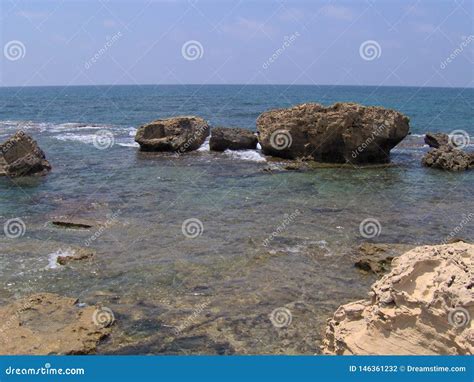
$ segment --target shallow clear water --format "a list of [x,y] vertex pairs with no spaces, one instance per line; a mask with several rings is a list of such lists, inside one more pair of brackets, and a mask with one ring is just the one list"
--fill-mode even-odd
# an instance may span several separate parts
[[[462,224],[463,218],[473,211],[474,174],[449,174],[419,166],[424,151],[421,137],[411,136],[393,151],[391,168],[321,168],[308,171],[262,171],[270,164],[280,164],[256,152],[210,153],[205,145],[198,151],[177,157],[169,154],[140,153],[132,142],[136,126],[156,118],[180,114],[196,114],[207,118],[212,125],[241,126],[254,129],[256,116],[264,110],[304,102],[354,101],[399,109],[411,117],[412,132],[465,130],[472,136],[474,90],[357,87],[273,86],[119,86],[115,87],[31,88],[0,88],[0,139],[23,127],[40,143],[54,169],[48,176],[39,179],[1,180],[0,218],[3,225],[8,219],[21,218],[27,230],[19,239],[0,236],[0,303],[37,291],[46,291],[77,297],[87,303],[101,303],[112,309],[118,321],[111,339],[98,349],[105,353],[317,353],[325,321],[341,303],[365,297],[374,278],[354,269],[353,249],[364,241],[396,243],[439,243],[459,226],[458,236],[473,240],[474,228],[472,220]],[[54,255],[86,244],[98,252],[93,260],[51,268]],[[55,228],[49,223],[54,217],[67,215],[104,222],[106,229],[73,230]],[[290,327],[275,329],[268,316],[278,307],[287,307],[293,316]],[[358,226],[366,217],[379,220],[382,232],[371,240],[362,237]],[[186,219],[199,219],[204,231],[196,238],[186,238],[181,229]],[[113,133],[114,145],[100,150],[93,145],[95,133],[104,129]]]

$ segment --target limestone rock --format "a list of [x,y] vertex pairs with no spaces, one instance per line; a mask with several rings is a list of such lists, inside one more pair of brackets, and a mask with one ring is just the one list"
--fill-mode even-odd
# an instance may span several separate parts
[[44,152],[40,148],[34,139],[22,131],[19,131],[2,144],[0,146],[0,175],[5,175],[11,177],[15,177],[37,175],[44,175],[51,170],[51,165],[46,159]]
[[134,140],[139,144],[142,151],[168,151],[182,153],[195,150],[201,146],[209,134],[210,128],[206,121],[200,117],[192,116],[180,116],[171,118],[157,120],[142,126],[138,129]]
[[22,354],[35,355],[60,354],[66,355],[71,354],[89,354],[94,352],[98,343],[109,334],[111,329],[105,326],[99,321],[98,308],[93,306],[79,307],[76,299],[49,293],[39,293],[4,306],[0,306],[0,355],[18,355]]
[[390,159],[390,150],[402,140],[409,133],[409,118],[398,112],[380,107],[368,107],[353,103],[337,103],[331,106],[325,107],[319,104],[303,104],[287,109],[278,109],[265,112],[257,118],[257,129],[259,133],[259,141],[265,154],[291,159],[312,156],[316,161],[334,163],[387,163]]
[[328,323],[322,349],[324,353],[331,354],[413,355],[430,354],[474,354],[474,324],[472,320],[474,313],[473,275],[474,245],[461,242],[451,244],[417,247],[392,260],[392,270],[371,286],[371,299],[348,303],[339,307]]

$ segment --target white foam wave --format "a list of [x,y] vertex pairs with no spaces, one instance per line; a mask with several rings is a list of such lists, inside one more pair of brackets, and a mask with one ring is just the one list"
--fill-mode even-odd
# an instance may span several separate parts
[[254,150],[229,150],[229,149],[224,151],[224,153],[234,159],[249,161],[258,162],[266,162],[266,160],[258,151]]
[[59,249],[59,250],[48,255],[48,265],[44,268],[47,269],[56,269],[60,266],[57,261],[58,257],[63,256],[69,257],[74,255],[74,253],[71,249],[67,249],[65,250]]
[[204,152],[208,152],[210,151],[210,147],[209,140],[210,142],[210,137],[207,137],[205,141],[197,150],[197,151]]
[[125,147],[139,147],[139,144],[135,142],[118,142],[117,145]]

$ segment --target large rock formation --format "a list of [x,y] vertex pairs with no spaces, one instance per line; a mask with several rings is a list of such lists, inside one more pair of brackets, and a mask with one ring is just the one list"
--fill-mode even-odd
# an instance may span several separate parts
[[12,177],[35,175],[44,175],[51,170],[51,165],[46,159],[44,153],[32,138],[22,131],[19,131],[0,146],[0,175]]
[[394,259],[392,263],[392,271],[373,284],[371,290],[371,299],[357,301],[340,306],[328,323],[323,348],[323,353],[334,354],[372,354],[383,355],[438,354],[472,354],[474,350],[474,324],[471,319],[474,313],[473,275],[474,245],[461,242],[451,244],[418,247]]
[[425,155],[422,159],[422,165],[426,167],[438,168],[439,169],[451,171],[463,171],[474,167],[473,154],[470,154],[449,145],[444,145],[434,149],[425,154]]
[[6,306],[0,306],[0,355],[19,355],[23,354],[36,355],[59,354],[88,354],[94,352],[99,341],[110,333],[110,326],[113,322],[113,315],[110,310],[90,306],[84,307],[78,306],[76,299],[48,293],[40,293],[20,300]]
[[409,133],[409,118],[398,112],[378,107],[367,107],[352,103],[337,103],[327,108],[319,104],[303,104],[287,109],[278,109],[265,112],[258,117],[257,122],[260,143],[265,154],[292,159],[309,156],[317,161],[339,163],[387,163],[390,159],[390,150],[402,140]]
[[256,149],[258,140],[255,134],[251,131],[247,129],[239,128],[228,128],[218,127],[211,130],[210,146],[210,150],[217,151],[225,151],[226,149],[235,150]]
[[172,118],[156,120],[152,122],[142,126],[138,129],[134,140],[139,144],[142,151],[173,151],[178,153],[182,153],[195,150],[201,146],[209,134],[210,128],[206,121],[200,117],[190,116],[180,116]]

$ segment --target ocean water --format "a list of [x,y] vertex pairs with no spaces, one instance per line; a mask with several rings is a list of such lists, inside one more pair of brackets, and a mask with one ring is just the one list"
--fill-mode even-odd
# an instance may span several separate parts
[[[1,141],[21,128],[36,138],[54,169],[46,178],[0,179],[0,223],[5,226],[12,219],[20,220],[18,234],[0,235],[0,304],[41,290],[76,297],[86,304],[101,304],[113,310],[117,322],[110,339],[99,346],[99,353],[131,354],[156,353],[178,354],[201,353],[318,353],[325,322],[340,304],[365,297],[374,278],[353,267],[355,248],[363,242],[421,244],[436,244],[453,235],[470,240],[474,238],[473,212],[474,176],[472,172],[450,173],[420,167],[421,158],[426,151],[422,136],[426,131],[451,132],[462,129],[474,140],[474,89],[314,86],[149,86],[0,88],[0,137]],[[265,110],[313,101],[327,105],[340,101],[349,101],[398,109],[410,117],[411,134],[392,151],[392,166],[358,169],[333,167],[301,171],[263,171],[267,166],[280,167],[280,160],[263,156],[259,150],[210,152],[206,143],[197,151],[179,156],[163,153],[140,153],[133,139],[137,126],[154,119],[177,115],[200,115],[214,126],[237,126],[255,130],[255,119]],[[78,247],[90,247],[97,253],[93,259],[59,267],[54,260]],[[92,229],[64,229],[51,226],[52,219],[69,216],[98,222]],[[272,311],[283,308],[292,315],[283,328],[271,321]],[[369,218],[377,234],[368,238],[359,228]]]

